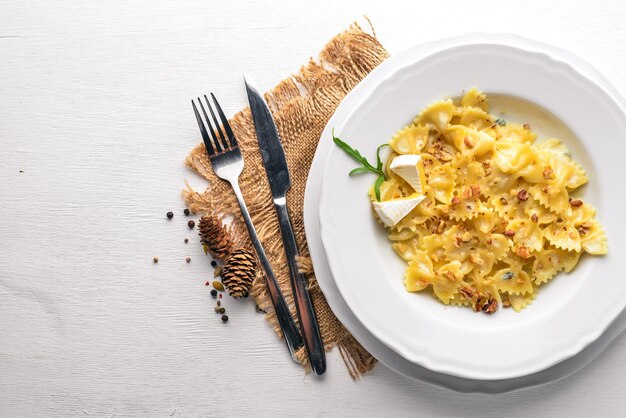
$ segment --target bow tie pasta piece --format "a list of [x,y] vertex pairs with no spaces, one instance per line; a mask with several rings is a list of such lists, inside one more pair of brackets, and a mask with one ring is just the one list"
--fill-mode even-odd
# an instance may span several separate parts
[[422,290],[429,286],[435,279],[435,274],[433,270],[433,265],[431,260],[427,253],[423,251],[419,251],[408,264],[408,267],[405,273],[405,278],[404,283],[407,290],[411,292],[414,292]]
[[412,124],[402,129],[395,134],[389,142],[390,147],[398,154],[419,154],[427,141],[429,132],[429,128],[424,125],[414,125]]
[[512,239],[516,247],[514,251],[516,254],[523,258],[530,258],[532,252],[537,252],[542,250],[544,242],[544,234],[538,223],[533,222],[530,220],[516,219],[508,223],[507,230],[514,233]]
[[519,124],[497,118],[490,114],[487,96],[473,88],[459,100],[448,100],[437,102],[423,110],[410,125],[400,130],[389,142],[393,151],[385,166],[387,177],[380,188],[383,200],[400,199],[416,193],[408,184],[388,168],[395,155],[412,154],[421,156],[424,174],[423,188],[424,200],[389,230],[389,238],[396,253],[408,263],[403,283],[409,292],[427,291],[444,304],[471,308],[487,313],[494,313],[500,305],[519,311],[531,304],[542,285],[551,280],[561,272],[569,272],[575,268],[583,252],[594,255],[605,254],[608,250],[606,233],[596,218],[596,211],[589,203],[570,196],[570,192],[589,181],[584,169],[570,157],[567,147],[556,138],[536,143],[536,135],[527,124]]
[[490,278],[499,291],[514,295],[520,295],[533,292],[532,281],[528,273],[521,269],[520,266],[512,266],[512,267],[499,270]]
[[508,295],[508,300],[511,306],[516,312],[520,312],[523,309],[530,305],[537,295],[537,292],[533,291],[525,294],[519,295]]
[[493,149],[495,142],[495,137],[491,135],[487,132],[469,128],[463,125],[451,125],[446,134],[446,135],[459,151],[461,151],[463,156],[471,159],[477,157],[482,157]]
[[468,127],[473,130],[478,131],[491,127],[494,123],[493,117],[481,109],[473,107],[461,107],[451,121],[452,124]]
[[485,235],[490,234],[500,223],[501,225],[501,220],[497,214],[490,208],[485,208],[480,214],[472,219],[472,224],[475,229],[481,234]]
[[545,237],[549,243],[558,248],[569,251],[574,251],[578,252],[581,251],[582,245],[579,231],[575,226],[562,220],[559,222],[558,220],[553,223],[548,225],[543,231]]
[[427,193],[433,196],[438,201],[445,204],[449,204],[452,199],[455,186],[455,170],[450,163],[446,163],[434,168],[428,176],[427,183]]
[[445,131],[452,118],[455,111],[455,107],[451,99],[447,99],[449,100],[437,102],[429,106],[421,112],[416,121],[417,123],[430,125],[440,133],[446,132]]
[[532,275],[534,283],[538,285],[545,283],[554,277],[560,271],[570,272],[575,267],[579,260],[581,252],[571,252],[555,248],[547,249],[535,255],[535,259],[532,266]]
[[589,254],[600,255],[606,254],[608,251],[608,244],[606,235],[604,230],[597,220],[592,221],[584,224],[579,227],[578,230],[581,237],[581,242],[583,250]]
[[536,160],[537,156],[536,152],[533,150],[531,144],[527,143],[520,143],[506,139],[502,139],[494,145],[494,153],[492,159],[493,164],[504,173],[514,175],[515,178],[519,177],[518,172],[523,169]]
[[452,167],[455,169],[455,182],[457,186],[473,186],[478,189],[473,193],[478,197],[481,193],[480,183],[485,176],[485,170],[482,164],[467,157],[463,157],[459,156],[454,158],[451,162]]
[[471,220],[480,214],[484,209],[483,205],[479,198],[470,196],[463,198],[463,193],[459,196],[453,196],[452,203],[449,208],[448,216],[456,221]]
[[569,194],[565,188],[554,187],[547,184],[542,185],[534,185],[528,188],[530,195],[542,205],[549,210],[557,214],[566,214],[570,206],[569,201]]
[[485,167],[485,176],[481,185],[481,190],[483,194],[489,197],[498,196],[509,192],[517,183],[517,177],[509,175],[503,172],[499,169],[489,160],[482,163]]
[[458,261],[452,261],[438,268],[436,272],[436,278],[433,284],[433,293],[445,304],[449,304],[452,298],[456,296],[462,284],[462,281],[465,276],[463,269],[462,263]]
[[475,88],[472,88],[465,94],[461,100],[461,107],[472,107],[480,109],[485,112],[489,112],[489,104],[488,99],[486,95]]

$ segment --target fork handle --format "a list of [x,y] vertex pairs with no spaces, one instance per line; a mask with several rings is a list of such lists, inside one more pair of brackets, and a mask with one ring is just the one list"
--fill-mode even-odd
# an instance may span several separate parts
[[276,316],[291,355],[296,362],[295,352],[303,346],[303,341],[276,279],[260,241],[259,240],[254,226],[251,219],[242,194],[237,182],[233,181],[231,184],[237,199],[247,228],[252,242],[266,276],[266,282],[275,311]]
[[302,335],[311,367],[314,373],[318,375],[323,375],[326,369],[326,364],[324,348],[313,304],[307,286],[307,278],[299,271],[297,263],[298,250],[287,208],[285,196],[274,200],[279,222],[281,234],[288,262],[293,293]]

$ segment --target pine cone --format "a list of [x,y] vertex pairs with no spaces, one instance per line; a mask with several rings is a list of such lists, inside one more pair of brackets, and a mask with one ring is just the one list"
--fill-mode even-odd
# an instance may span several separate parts
[[232,252],[222,270],[222,282],[227,288],[230,296],[237,298],[247,297],[256,274],[254,256],[251,252],[243,248],[241,248]]
[[221,260],[227,259],[232,250],[233,244],[230,234],[230,230],[225,226],[216,215],[202,215],[198,225],[199,233],[202,243],[214,258]]

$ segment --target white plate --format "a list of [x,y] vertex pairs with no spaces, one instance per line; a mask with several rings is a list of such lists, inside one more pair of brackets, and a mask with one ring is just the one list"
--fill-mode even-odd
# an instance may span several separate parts
[[613,339],[626,329],[626,312],[622,312],[621,316],[609,327],[601,337],[577,355],[541,372],[522,377],[504,380],[484,380],[480,381],[460,378],[434,372],[408,361],[376,339],[360,322],[351,311],[339,293],[329,269],[321,242],[319,216],[319,202],[321,187],[321,175],[326,156],[334,144],[329,140],[332,127],[339,126],[344,118],[350,113],[350,109],[360,101],[365,93],[388,75],[393,69],[414,61],[427,54],[442,48],[486,41],[499,42],[550,53],[552,56],[564,58],[577,65],[578,69],[608,90],[626,107],[626,102],[613,86],[596,70],[578,57],[551,46],[541,44],[511,35],[491,35],[471,34],[417,46],[393,56],[369,75],[345,97],[330,120],[317,149],[307,182],[304,210],[304,219],[308,245],[315,270],[317,281],[334,313],[355,338],[375,357],[384,365],[405,376],[458,391],[467,392],[500,393],[542,384],[563,378],[578,371],[603,351]]
[[[603,258],[585,258],[573,274],[556,280],[541,293],[533,305],[520,314],[505,311],[493,316],[477,315],[467,310],[444,307],[426,295],[416,295],[405,292],[402,285],[403,264],[393,253],[381,228],[373,221],[365,193],[372,178],[348,178],[346,174],[354,163],[331,146],[329,151],[321,196],[320,210],[322,237],[331,270],[344,299],[358,318],[376,338],[410,361],[435,371],[466,378],[484,380],[509,379],[536,373],[578,353],[600,335],[624,308],[626,287],[618,270],[617,254],[624,250],[626,226],[620,224],[618,216],[624,199],[615,192],[617,180],[624,172],[619,160],[625,144],[620,135],[626,131],[626,117],[609,93],[587,77],[579,67],[565,56],[547,56],[538,45],[511,47],[502,38],[445,49],[388,70],[398,60],[382,63],[380,70],[387,66],[387,77],[370,88],[335,129],[339,135],[365,152],[372,150],[410,120],[424,106],[447,95],[456,95],[463,89],[476,86],[487,92],[503,93],[525,98],[551,111],[575,131],[580,140],[568,143],[576,159],[582,162],[591,178],[586,197],[599,209],[599,218],[608,230],[611,254]],[[590,308],[590,300],[602,301]]]

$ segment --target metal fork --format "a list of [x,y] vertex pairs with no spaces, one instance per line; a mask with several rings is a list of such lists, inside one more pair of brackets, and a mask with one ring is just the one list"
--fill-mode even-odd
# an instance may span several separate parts
[[[212,168],[218,177],[229,182],[238,201],[242,214],[253,244],[265,273],[267,285],[279,324],[292,357],[296,361],[295,352],[304,345],[301,336],[287,305],[252,222],[238,183],[238,179],[244,167],[244,161],[235,136],[215,96],[211,93],[212,99],[220,119],[223,129],[221,128],[214,111],[206,95],[204,97],[212,119],[210,119],[200,98],[196,99],[204,117],[204,121],[193,99],[192,105]],[[210,138],[204,122],[208,125],[211,136]]]

